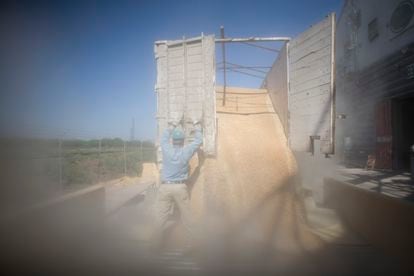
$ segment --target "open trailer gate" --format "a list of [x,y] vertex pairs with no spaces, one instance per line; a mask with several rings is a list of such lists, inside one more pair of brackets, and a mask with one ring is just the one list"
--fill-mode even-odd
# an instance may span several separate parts
[[291,40],[289,44],[289,72],[290,84],[288,105],[289,111],[289,138],[291,149],[298,151],[308,151],[313,147],[312,143],[313,139],[321,139],[321,152],[328,154],[334,153],[334,135],[335,109],[334,100],[335,92],[334,79],[335,17],[334,13]]
[[279,53],[278,57],[265,79],[263,86],[268,89],[273,104],[283,125],[292,150],[301,152],[313,150],[313,140],[317,139],[321,140],[321,153],[334,154],[334,135],[335,111],[334,98],[335,94],[334,67],[335,14],[333,13],[320,22],[286,43]]
[[[157,41],[154,48],[157,66],[157,80],[155,89],[157,94],[157,104],[158,142],[164,129],[168,126],[168,121],[181,122],[187,137],[191,137],[191,133],[194,120],[202,120],[204,141],[203,146],[203,150],[207,155],[215,155],[216,123],[215,96],[215,41],[214,36],[203,36],[187,39],[171,41]],[[161,154],[158,152],[158,161],[161,162]]]

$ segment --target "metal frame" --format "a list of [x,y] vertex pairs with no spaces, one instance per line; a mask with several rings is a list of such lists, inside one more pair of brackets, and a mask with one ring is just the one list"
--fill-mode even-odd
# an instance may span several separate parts
[[331,99],[331,106],[330,111],[331,122],[330,144],[331,142],[330,149],[330,153],[328,154],[334,154],[335,152],[335,138],[336,116],[336,101],[335,96],[336,98],[335,71],[335,47],[336,49],[335,42],[335,35],[336,27],[335,25],[336,21],[336,17],[335,13],[332,13],[331,16],[332,31],[331,36],[331,48],[332,46],[331,55],[331,77],[330,75],[331,81],[330,93]]
[[[223,76],[223,94],[222,105],[225,106],[226,96],[226,88],[227,84],[226,77],[226,63],[225,46],[225,42],[223,41],[221,42],[222,46],[222,50]],[[225,38],[224,31],[224,27],[222,26],[221,25],[220,30],[221,40],[224,40]],[[217,44],[217,39],[216,42]]]
[[[219,68],[223,70],[223,99],[222,103],[225,107],[226,99],[226,88],[227,84],[226,75],[227,70],[262,79],[263,79],[267,76],[260,76],[254,73],[267,73],[264,71],[256,68],[263,68],[266,66],[245,66],[228,62],[226,62],[225,47],[225,43],[242,43],[251,46],[259,48],[265,50],[275,52],[279,52],[278,50],[254,44],[248,42],[289,42],[291,37],[259,37],[237,38],[225,38],[224,33],[224,28],[222,25],[220,28],[221,39],[215,39],[216,43],[222,43],[222,54],[223,62],[222,60],[223,68]],[[246,69],[254,72],[250,73],[240,70],[241,69]],[[227,63],[233,66],[227,68]]]
[[290,58],[289,54],[290,50],[290,42],[286,42],[285,46],[286,48],[286,70],[287,94],[287,112],[286,131],[285,131],[287,138],[287,143],[290,149],[291,138],[290,140],[290,101],[291,101],[289,96],[290,94]]
[[250,37],[246,38],[227,38],[215,39],[216,43],[223,43],[244,42],[266,42],[285,41],[290,41],[290,37]]
[[[221,38],[215,39],[216,44],[217,43],[227,43],[246,42],[266,42],[285,41],[289,41],[292,39],[289,37],[248,37],[246,38]],[[164,40],[160,40],[155,42],[155,45],[163,44],[167,44],[168,46],[172,46],[181,44],[185,42],[188,43],[194,42],[202,40],[202,36],[198,36],[200,37],[195,37],[190,39],[171,41]],[[224,27],[223,30],[224,32]]]
[[[239,69],[245,69],[257,72],[259,72],[256,68],[265,68],[265,66],[244,66],[227,62],[226,63],[225,43],[242,43],[247,45],[274,52],[278,52],[278,50],[254,44],[248,42],[288,42],[292,39],[289,37],[258,37],[236,38],[226,38],[224,32],[224,28],[222,25],[220,28],[220,38],[215,38],[215,43],[221,43],[222,47],[222,51],[223,67],[222,66],[223,74],[223,99],[222,103],[225,107],[226,99],[226,94],[227,80],[226,75],[228,70],[258,78],[266,78],[255,74],[244,72]],[[165,44],[168,46],[173,46],[195,42],[199,41],[203,39],[203,35],[201,36],[188,39],[183,38],[182,40],[170,41],[164,40],[156,41],[155,45]],[[233,65],[233,67],[227,68],[227,63]],[[261,74],[266,72],[260,70]]]

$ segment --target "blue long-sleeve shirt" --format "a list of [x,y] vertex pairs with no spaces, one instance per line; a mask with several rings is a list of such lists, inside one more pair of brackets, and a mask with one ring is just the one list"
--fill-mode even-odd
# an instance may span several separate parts
[[163,181],[172,181],[177,182],[182,181],[186,181],[188,177],[189,163],[190,160],[193,155],[201,145],[203,140],[200,126],[195,128],[194,140],[189,144],[182,147],[180,146],[175,146],[170,143],[171,130],[167,129],[163,132],[161,143],[162,152],[163,158],[163,163],[161,179]]

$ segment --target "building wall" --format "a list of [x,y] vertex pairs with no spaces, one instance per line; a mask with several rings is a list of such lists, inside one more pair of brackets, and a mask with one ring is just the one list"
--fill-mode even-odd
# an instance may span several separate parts
[[[336,51],[337,59],[337,63],[341,63],[345,66],[347,71],[355,71],[364,70],[382,58],[392,54],[413,41],[414,33],[414,18],[411,19],[407,27],[401,32],[393,32],[391,25],[391,20],[394,11],[401,2],[407,2],[407,0],[346,0],[337,23],[337,47]],[[372,25],[376,25],[377,34],[370,41],[369,34],[369,24],[376,20]],[[410,0],[408,1],[414,5],[414,1]]]
[[[324,202],[323,185],[323,177],[330,176],[335,177],[335,166],[339,163],[345,163],[358,166],[365,166],[368,155],[376,152],[377,141],[376,126],[376,110],[378,105],[385,100],[414,94],[414,18],[412,18],[406,29],[399,33],[392,32],[390,26],[390,20],[394,10],[402,0],[379,1],[372,0],[344,1],[343,9],[337,20],[335,39],[335,86],[336,92],[335,105],[335,155],[324,156],[302,152],[295,152],[303,187],[312,190],[315,201]],[[369,25],[376,17],[377,35],[369,37]],[[319,152],[321,146],[318,142],[315,146],[315,153]]]
[[[399,33],[392,32],[391,20],[394,10],[402,1],[397,0],[387,1],[363,0],[365,1],[346,1],[337,23],[336,40],[336,114],[346,114],[346,119],[337,121],[336,142],[338,154],[349,162],[358,165],[362,165],[366,162],[368,154],[375,153],[377,140],[376,133],[376,106],[384,100],[414,93],[414,79],[411,72],[414,61],[414,16],[407,27]],[[375,19],[377,27],[375,33],[369,37],[369,26]]]

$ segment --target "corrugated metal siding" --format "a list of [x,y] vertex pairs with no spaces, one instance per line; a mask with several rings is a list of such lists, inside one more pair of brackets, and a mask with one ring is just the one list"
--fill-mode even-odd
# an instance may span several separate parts
[[214,36],[203,36],[198,39],[191,39],[191,41],[170,41],[155,45],[155,53],[157,65],[157,81],[155,89],[157,94],[158,141],[169,121],[173,121],[177,122],[181,121],[188,137],[192,130],[192,121],[202,119],[204,127],[204,139],[203,148],[204,152],[211,155],[215,154],[216,121],[215,112],[215,45]]
[[288,77],[288,57],[287,53],[288,43],[286,43],[280,51],[278,56],[272,67],[268,73],[262,86],[268,90],[273,105],[283,125],[286,136],[288,133]]
[[332,116],[333,114],[332,105],[334,90],[333,79],[334,69],[333,71],[334,31],[333,32],[335,15],[332,14],[323,20],[295,38],[290,41],[289,48],[289,73],[290,77],[289,100],[289,138],[291,149],[298,151],[308,151],[310,147],[310,136],[321,136],[321,150],[326,153],[331,153],[333,150],[332,138],[333,126]]

